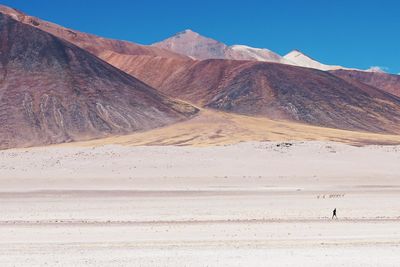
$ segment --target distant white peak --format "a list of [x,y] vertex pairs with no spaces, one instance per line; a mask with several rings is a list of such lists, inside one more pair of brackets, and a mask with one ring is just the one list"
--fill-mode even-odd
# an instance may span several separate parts
[[368,72],[382,73],[386,73],[385,69],[386,71],[386,68],[384,67],[377,66],[373,66],[366,70]]
[[176,33],[175,36],[185,35],[200,36],[200,34],[191,30],[192,29],[186,29],[186,30]]
[[235,50],[246,51],[254,51],[267,52],[271,52],[271,51],[267,49],[257,48],[252,47],[244,45],[232,45],[231,48]]
[[319,62],[304,54],[298,50],[294,50],[292,51],[283,57],[288,61],[288,64],[304,67],[317,69],[325,71],[332,70],[343,69],[347,69],[341,66],[331,65],[327,65]]
[[236,53],[235,57],[240,57],[237,59],[243,59],[247,60],[250,59],[260,61],[269,62],[286,63],[286,60],[285,60],[279,55],[267,49],[250,47],[245,45],[232,45],[234,46],[230,46],[230,49]]
[[314,60],[310,57],[302,53],[302,52],[298,50],[294,50],[290,52],[284,56],[284,58],[289,59],[308,58],[307,59],[315,61],[316,60]]

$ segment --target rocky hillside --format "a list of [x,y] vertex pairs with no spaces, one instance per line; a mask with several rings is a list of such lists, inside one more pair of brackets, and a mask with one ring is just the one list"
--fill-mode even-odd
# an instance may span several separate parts
[[184,120],[194,115],[197,110],[191,106],[168,98],[142,82],[115,68],[84,50],[66,41],[32,26],[19,22],[8,16],[0,13],[0,124],[0,148],[21,147],[26,146],[50,144],[89,139],[146,130]]

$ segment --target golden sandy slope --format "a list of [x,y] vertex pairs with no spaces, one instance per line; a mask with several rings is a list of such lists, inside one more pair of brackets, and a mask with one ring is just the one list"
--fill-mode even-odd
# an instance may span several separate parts
[[318,127],[283,121],[276,121],[265,118],[240,115],[205,109],[203,109],[198,116],[190,120],[165,127],[129,135],[113,137],[85,142],[78,143],[78,145],[104,145],[108,144],[137,145],[184,145],[203,146],[231,144],[248,141],[272,141],[309,140],[325,140],[334,141],[356,145],[379,144],[400,144],[400,135],[388,135],[349,131]]

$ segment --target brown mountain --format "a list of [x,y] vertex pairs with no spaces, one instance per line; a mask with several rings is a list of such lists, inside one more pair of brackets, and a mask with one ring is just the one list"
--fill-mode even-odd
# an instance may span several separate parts
[[2,126],[0,130],[0,148],[6,148],[59,143],[77,140],[82,140],[149,129],[184,120],[196,113],[196,109],[189,105],[169,99],[147,85],[108,64],[82,49],[64,40],[31,26],[17,21],[0,13],[0,122]]
[[390,93],[399,97],[400,97],[400,75],[389,74],[385,73],[377,72],[371,72],[352,70],[337,70],[331,72],[339,77],[346,79],[353,79],[358,81],[375,87]]
[[113,64],[154,86],[168,95],[194,103],[200,106],[242,114],[301,122],[314,125],[341,129],[396,133],[400,133],[400,98],[363,83],[353,80],[347,81],[330,73],[312,69],[272,63],[228,60],[181,61],[150,57],[132,57],[124,63],[124,56],[107,58]]
[[42,20],[38,18],[27,15],[20,11],[0,4],[0,13],[2,13],[11,16],[13,19],[40,29],[58,37],[62,38],[96,55],[103,52],[108,51],[129,55],[148,55],[172,58],[186,58],[185,56],[166,50],[155,47],[140,45],[131,42],[109,39],[90,34],[84,33],[66,28],[56,24]]
[[197,62],[197,61],[188,59],[166,58],[165,57],[142,55],[128,55],[107,51],[99,54],[99,57],[114,66],[135,77],[140,77],[139,79],[157,89],[161,87],[167,80],[174,79],[175,74],[179,75],[183,69],[188,67]]

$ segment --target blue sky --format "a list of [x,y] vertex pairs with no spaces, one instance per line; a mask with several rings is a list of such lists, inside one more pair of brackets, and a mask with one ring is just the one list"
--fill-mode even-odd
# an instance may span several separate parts
[[167,38],[175,33],[188,28],[228,44],[242,44],[270,49],[280,54],[285,54],[293,49],[297,49],[324,63],[367,69],[372,66],[379,66],[392,73],[400,73],[400,1],[392,0],[318,0],[303,0],[227,1],[221,0],[183,1],[173,0],[165,1],[143,0],[139,1],[117,0],[112,1],[92,0],[0,0],[0,3],[19,9],[27,13],[74,29],[112,38],[128,40],[144,44],[149,44]]

